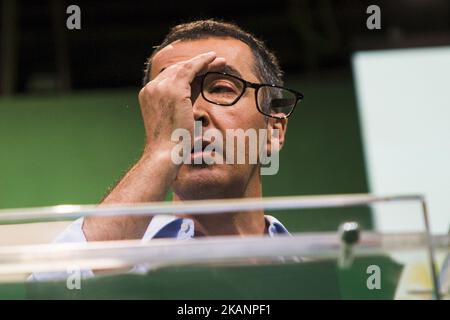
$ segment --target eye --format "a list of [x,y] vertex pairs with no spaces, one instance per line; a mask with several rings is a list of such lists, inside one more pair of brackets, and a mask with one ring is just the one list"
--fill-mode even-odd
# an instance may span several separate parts
[[209,92],[212,93],[229,93],[234,92],[234,90],[228,86],[222,85],[215,85],[211,87],[210,86]]
[[238,92],[237,88],[231,83],[223,81],[217,81],[213,83],[211,83],[208,87],[208,92],[211,93],[218,93],[216,94],[225,93],[234,93]]

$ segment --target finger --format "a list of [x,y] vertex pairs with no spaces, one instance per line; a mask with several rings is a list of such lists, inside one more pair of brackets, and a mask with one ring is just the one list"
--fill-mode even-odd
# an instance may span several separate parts
[[212,62],[201,69],[198,74],[202,74],[211,71],[221,71],[226,64],[226,62],[225,58],[219,57]]
[[[216,53],[214,51],[199,55],[181,64],[181,65],[183,71],[179,73],[179,77],[184,79],[190,82],[203,70],[207,69],[208,65],[214,61],[215,61],[217,57]],[[222,63],[221,60],[219,60],[219,63]]]
[[[211,52],[211,53],[202,54],[195,57],[189,60],[182,62],[177,63],[166,68],[162,70],[158,76],[152,82],[160,82],[166,79],[174,77],[178,80],[186,82],[191,83],[198,74],[205,73],[209,71],[218,71],[226,65],[226,60],[221,57],[215,57],[214,58],[215,53]],[[209,58],[211,54],[213,57]]]

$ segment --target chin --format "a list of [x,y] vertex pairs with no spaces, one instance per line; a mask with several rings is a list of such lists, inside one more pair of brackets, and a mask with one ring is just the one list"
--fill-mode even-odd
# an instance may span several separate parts
[[233,183],[233,178],[230,171],[234,168],[226,168],[226,165],[184,165],[180,170],[178,175],[173,185],[173,190],[181,199],[188,200],[216,199],[225,198],[233,198],[236,190],[236,182]]

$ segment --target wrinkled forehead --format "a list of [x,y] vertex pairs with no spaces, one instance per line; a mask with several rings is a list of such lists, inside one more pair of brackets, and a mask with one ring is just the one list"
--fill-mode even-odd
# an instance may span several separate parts
[[165,47],[155,54],[152,60],[150,75],[150,79],[154,78],[164,69],[176,63],[188,60],[200,54],[212,51],[216,51],[218,57],[222,57],[226,59],[227,65],[239,72],[242,77],[246,80],[254,82],[258,81],[257,77],[254,71],[255,62],[253,53],[248,45],[241,41],[233,38],[225,38],[211,37],[211,38],[188,40],[178,40]]

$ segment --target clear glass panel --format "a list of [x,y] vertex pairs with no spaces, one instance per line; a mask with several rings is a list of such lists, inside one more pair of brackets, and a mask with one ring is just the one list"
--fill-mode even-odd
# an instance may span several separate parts
[[[0,231],[7,236],[0,246],[0,298],[74,298],[79,299],[94,298],[207,299],[410,299],[433,299],[433,278],[430,265],[430,255],[424,230],[418,230],[407,233],[382,233],[372,230],[357,219],[357,211],[364,211],[368,207],[338,205],[343,211],[332,211],[340,220],[334,228],[304,232],[294,222],[309,209],[313,209],[316,222],[325,211],[317,211],[319,201],[325,205],[321,210],[336,210],[330,203],[340,203],[342,199],[331,196],[325,199],[299,197],[307,206],[298,206],[296,210],[273,211],[268,207],[265,213],[277,217],[289,229],[291,236],[267,238],[237,237],[213,237],[188,241],[179,241],[172,239],[154,239],[145,243],[137,241],[78,244],[72,243],[61,248],[49,242],[67,226],[67,222],[42,222],[42,218],[68,217],[71,211],[85,215],[97,212],[101,208],[69,206],[49,208],[19,209],[0,212],[1,222],[7,224],[0,226]],[[432,235],[436,246],[435,260],[442,298],[449,299],[450,267],[449,249],[450,243],[448,235]],[[352,247],[345,247],[337,227],[345,221],[357,221],[360,226],[360,238]],[[31,269],[49,275],[36,282],[27,281]],[[106,273],[99,273],[93,278],[85,278],[84,270],[90,268],[96,270],[111,269]],[[147,273],[129,272],[132,266],[147,266]],[[123,207],[117,208],[130,213],[134,207]],[[350,262],[346,267],[342,267],[343,258]],[[420,214],[420,205],[411,215]],[[357,210],[349,216],[350,209]],[[265,289],[261,290],[261,280]]]

